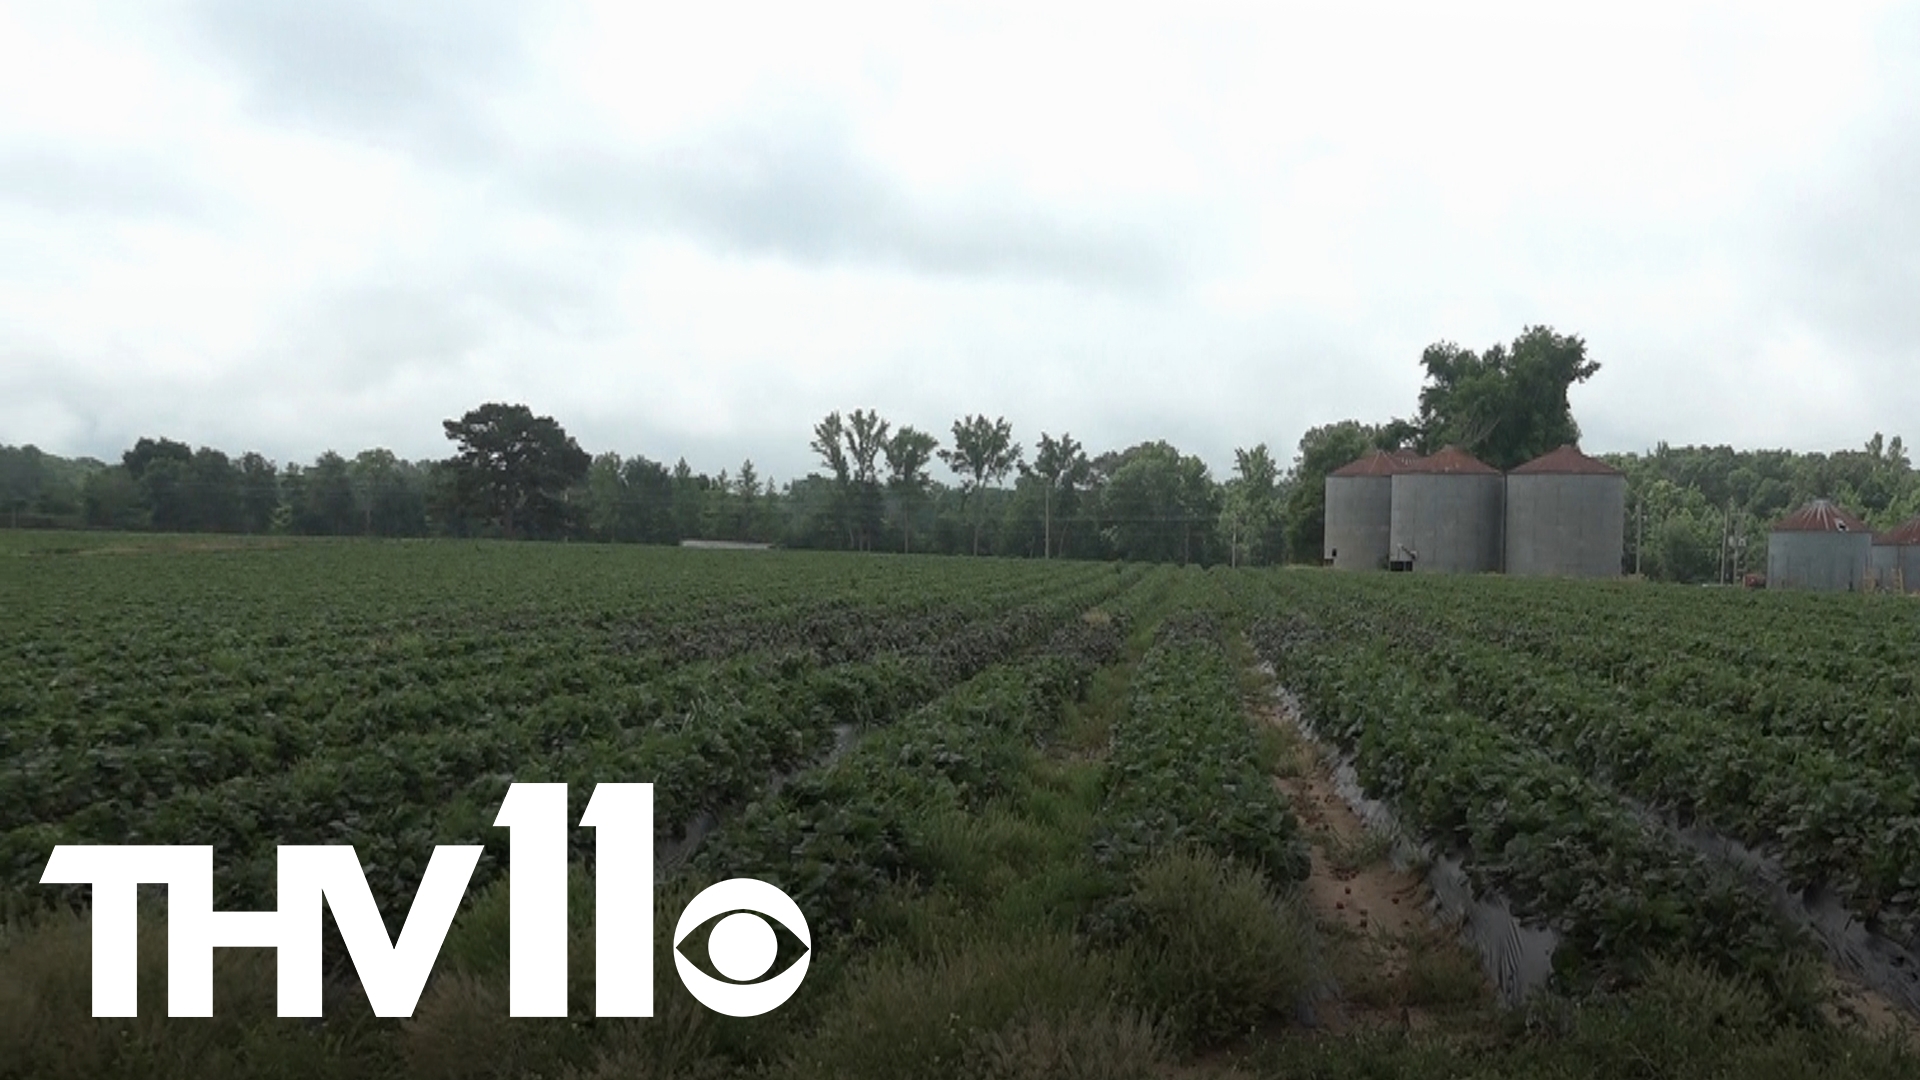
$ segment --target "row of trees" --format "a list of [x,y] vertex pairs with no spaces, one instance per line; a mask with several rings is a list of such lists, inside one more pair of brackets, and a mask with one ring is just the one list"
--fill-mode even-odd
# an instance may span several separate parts
[[[190,531],[396,536],[483,536],[658,543],[707,538],[857,550],[1248,564],[1319,561],[1323,531],[1325,474],[1373,448],[1430,451],[1455,444],[1504,469],[1579,438],[1567,392],[1599,371],[1581,339],[1532,326],[1513,341],[1476,353],[1443,341],[1420,357],[1427,377],[1413,419],[1346,420],[1310,429],[1284,469],[1265,444],[1235,450],[1231,475],[1217,480],[1202,460],[1162,440],[1091,454],[1071,433],[1039,432],[1030,458],[1006,418],[964,414],[941,437],[866,409],[830,413],[814,425],[810,445],[821,470],[781,486],[761,476],[751,460],[714,476],[640,456],[590,455],[555,421],[520,405],[486,404],[442,425],[455,451],[445,460],[408,462],[381,448],[278,466],[256,452],[237,457],[163,438],[142,438],[114,464],[0,446],[0,511],[11,524]],[[1920,512],[1920,482],[1900,440],[1874,436],[1864,450],[1825,454],[1659,446],[1650,454],[1610,456],[1629,478],[1628,564],[1665,581],[1701,581],[1727,577],[1763,558],[1766,524],[1809,498],[1829,496],[1884,527]]]
[[1060,558],[1116,558],[1197,562],[1282,562],[1284,477],[1265,445],[1238,452],[1235,475],[1218,484],[1202,460],[1160,440],[1091,456],[1072,434],[1040,433],[1030,459],[1006,420],[972,414],[952,423],[950,444],[910,425],[895,425],[870,409],[831,414],[815,425],[813,445],[823,470],[781,486],[761,476],[750,459],[732,473],[698,474],[683,460],[671,467],[644,456],[587,455],[557,422],[518,405],[488,404],[444,425],[456,451],[445,460],[411,462],[380,448],[279,466],[256,452],[237,456],[164,438],[142,438],[115,463],[57,458],[32,448],[0,448],[0,498],[12,524],[172,531],[387,536],[485,536],[657,543],[704,539],[768,542],[791,546]]
[[1763,572],[1769,524],[1813,498],[1828,498],[1865,519],[1876,530],[1888,529],[1920,515],[1920,479],[1899,436],[1887,439],[1877,432],[1858,450],[1823,453],[1797,453],[1776,450],[1738,451],[1728,446],[1672,447],[1662,442],[1647,454],[1607,455],[1607,460],[1627,473],[1629,495],[1628,562],[1655,579],[1689,582],[1733,581],[1744,572]]
[[[1218,544],[1222,493],[1203,461],[1164,442],[1150,442],[1092,457],[1070,433],[1040,433],[1030,462],[1005,418],[968,415],[951,423],[949,446],[913,426],[895,427],[872,410],[854,410],[851,414],[831,413],[815,425],[812,447],[826,471],[795,486],[817,490],[814,515],[799,513],[799,522],[813,521],[815,546],[844,546],[857,549],[926,550],[1008,554],[1044,558],[1117,558],[1207,563],[1234,556]],[[945,485],[927,473],[936,459],[954,475],[955,483]]]

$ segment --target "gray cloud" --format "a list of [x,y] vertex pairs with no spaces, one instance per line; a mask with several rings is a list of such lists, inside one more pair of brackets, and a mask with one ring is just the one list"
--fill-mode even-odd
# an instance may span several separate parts
[[168,159],[149,152],[100,150],[39,140],[0,145],[0,200],[59,215],[97,215],[111,217],[179,217],[207,220],[220,201],[207,186],[191,178]]
[[1817,325],[1822,333],[1867,353],[1898,357],[1909,369],[1920,345],[1920,201],[1920,110],[1909,99],[1861,133],[1851,153],[1837,161],[1837,174],[1782,195],[1773,242],[1770,289],[1785,311]]
[[870,263],[935,275],[1033,277],[1126,292],[1158,292],[1176,285],[1182,273],[1181,253],[1165,226],[1143,226],[1138,209],[1127,217],[1074,217],[1003,191],[973,191],[949,202],[917,197],[856,151],[838,124],[790,117],[691,136],[641,153],[577,148],[548,157],[520,172],[520,188],[541,207],[589,229],[615,225],[691,235],[724,251],[775,255],[808,265]]
[[315,296],[292,316],[281,321],[262,344],[262,353],[278,361],[272,366],[331,384],[365,386],[409,366],[443,367],[460,360],[487,341],[487,319],[479,304],[459,291],[418,284],[367,284],[354,284]]
[[590,340],[605,330],[610,299],[590,266],[561,270],[564,258],[534,261],[493,252],[472,263],[445,265],[393,262],[365,280],[350,280],[312,292],[271,321],[240,376],[267,391],[288,380],[324,389],[367,393],[406,377],[437,379],[452,376],[510,336],[530,334],[549,341],[571,338]]
[[248,0],[207,0],[194,9],[190,27],[204,48],[243,79],[251,106],[269,121],[309,127],[407,151],[457,159],[488,155],[496,137],[488,100],[523,72],[525,23],[521,6],[492,0],[412,0],[406,3],[381,3],[376,0],[332,0],[326,3],[255,3]]
[[[945,20],[903,28],[810,14],[770,49],[763,24],[627,15],[568,25],[613,43],[543,36],[551,11],[443,0],[287,4],[194,0],[188,16],[94,53],[84,20],[48,46],[81,52],[71,84],[0,120],[0,277],[0,439],[105,455],[150,432],[303,460],[327,446],[441,454],[438,420],[486,399],[521,399],[564,420],[586,445],[731,467],[746,455],[783,478],[807,469],[807,426],[826,409],[868,406],[939,434],[961,412],[1007,414],[1022,441],[1067,428],[1099,450],[1163,436],[1227,469],[1231,447],[1266,440],[1283,459],[1308,425],[1413,411],[1421,346],[1445,338],[1479,349],[1540,321],[1586,337],[1605,370],[1574,398],[1592,450],[1688,441],[1847,446],[1920,410],[1911,376],[1920,332],[1920,89],[1911,11],[1901,27],[1754,15],[1752,33],[1728,38],[1708,12],[1695,35],[1610,37],[1608,69],[1635,73],[1594,90],[1590,62],[1539,47],[1539,36],[1505,16],[1438,43],[1294,15],[1197,44],[1111,22],[1125,49],[1084,52],[984,33],[950,46]],[[120,127],[86,92],[129,44],[128,83],[152,94],[154,133]],[[622,70],[629,50],[684,62]],[[944,188],[915,179],[929,169],[960,178]]]
[[504,177],[509,197],[519,196],[591,233],[615,223],[630,229],[678,232],[729,252],[774,255],[804,264],[867,263],[947,276],[1028,276],[1133,292],[1163,291],[1181,277],[1181,256],[1167,226],[1144,228],[1141,213],[1069,215],[1006,191],[978,190],[947,202],[917,197],[859,154],[835,119],[784,111],[639,151],[588,145],[548,149],[500,126],[491,106],[526,70],[535,23],[513,4],[444,2],[391,5],[362,0],[318,5],[263,5],[240,0],[207,0],[192,23],[200,41],[244,82],[251,107],[271,122],[308,127],[433,161],[473,178]]

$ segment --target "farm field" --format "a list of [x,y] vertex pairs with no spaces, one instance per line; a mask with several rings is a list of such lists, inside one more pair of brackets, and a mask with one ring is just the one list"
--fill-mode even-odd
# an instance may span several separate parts
[[[1918,1075],[1910,1019],[1920,1013],[1920,863],[1920,608],[1901,598],[1787,595],[1651,586],[1060,562],[440,541],[296,541],[0,532],[0,1076],[1575,1076]],[[507,1020],[505,832],[490,825],[509,781],[570,781],[575,821],[594,782],[652,780],[662,850],[659,932],[703,884],[743,874],[778,884],[809,918],[815,957],[800,994],[776,1013],[746,1021],[710,1014],[679,989],[662,938],[654,1018],[592,1022],[592,903],[574,903],[573,1020]],[[275,844],[352,843],[393,929],[435,844],[486,844],[474,882],[412,1021],[372,1019],[334,941],[326,1023],[275,1019],[272,954],[222,950],[213,1020],[166,1019],[162,904],[145,907],[140,1018],[90,1020],[84,890],[37,884],[53,845],[213,844],[219,907],[272,908]],[[1540,988],[1462,944],[1455,916],[1351,917],[1344,895],[1424,909],[1434,866],[1456,866],[1470,890],[1552,945],[1549,980]],[[1369,837],[1331,793],[1342,763],[1403,831]],[[574,830],[583,893],[590,833]]]

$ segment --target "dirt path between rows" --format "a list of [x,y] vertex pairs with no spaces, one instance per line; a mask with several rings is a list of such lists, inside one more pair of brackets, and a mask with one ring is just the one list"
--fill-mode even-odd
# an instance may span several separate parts
[[1311,847],[1311,870],[1302,892],[1329,945],[1329,968],[1336,985],[1336,998],[1321,1005],[1320,1024],[1330,1032],[1396,1026],[1416,1031],[1433,1025],[1436,1014],[1488,1006],[1492,992],[1475,955],[1430,914],[1433,898],[1421,873],[1392,865],[1387,839],[1369,830],[1336,790],[1330,759],[1285,715],[1283,702],[1268,696],[1249,706],[1282,742],[1281,764],[1272,780],[1300,820]]
[[[1420,872],[1393,867],[1385,839],[1368,829],[1335,788],[1331,753],[1303,734],[1283,695],[1262,697],[1248,707],[1283,740],[1282,763],[1272,781],[1297,814],[1311,845],[1311,869],[1303,893],[1329,944],[1338,997],[1322,1005],[1322,1025],[1331,1032],[1394,1026],[1415,1030],[1433,1026],[1436,1015],[1487,1006],[1493,991],[1471,949],[1433,915],[1433,896]],[[1920,1021],[1883,995],[1835,973],[1831,974],[1829,1017],[1858,1026],[1874,1036],[1891,1035],[1920,1050]]]

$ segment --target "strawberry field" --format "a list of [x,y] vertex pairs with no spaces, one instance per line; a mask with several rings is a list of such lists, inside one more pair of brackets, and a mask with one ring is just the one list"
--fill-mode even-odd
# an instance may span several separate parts
[[1920,1009],[1920,974],[1903,963],[1920,941],[1920,707],[1911,690],[1920,671],[1920,611],[1904,601],[1516,581],[1378,579],[1293,575],[1278,578],[1252,624],[1253,640],[1331,738],[1352,754],[1363,783],[1416,824],[1424,838],[1462,855],[1479,883],[1511,895],[1521,911],[1564,932],[1560,969],[1599,978],[1630,974],[1648,953],[1684,953],[1779,983],[1793,954],[1817,944],[1772,897],[1782,892],[1802,906],[1831,902],[1893,959],[1889,992]]
[[[210,542],[14,534],[0,541],[0,1036],[0,1075],[1156,1075],[1175,1067],[1259,1075],[1450,1075],[1457,1053],[1478,1054],[1486,1075],[1604,1075],[1613,1044],[1667,1057],[1674,1076],[1744,1046],[1762,1061],[1846,1061],[1856,1075],[1907,1075],[1914,1059],[1833,1025],[1834,980],[1869,979],[1896,1009],[1920,1009],[1899,969],[1920,942],[1920,611],[1899,598],[1792,596],[1646,586],[1020,561],[482,543]],[[37,883],[54,844],[212,844],[219,907],[272,908],[277,844],[352,843],[394,929],[436,844],[486,844],[474,883],[413,1021],[373,1021],[352,994],[322,1029],[273,1022],[272,961],[240,952],[216,970],[230,1019],[167,1026],[162,966],[143,978],[140,1021],[86,1021],[86,891]],[[508,782],[568,780],[576,818],[594,782],[654,782],[664,895],[657,927],[702,884],[744,874],[776,883],[807,913],[817,956],[799,996],[760,1024],[714,1020],[663,976],[658,1017],[631,1027],[564,1020],[505,1024],[506,830],[491,825]],[[1435,1034],[1403,1042],[1351,1039],[1313,1019],[1361,994],[1345,971],[1358,944],[1314,923],[1299,898],[1329,850],[1276,778],[1322,768],[1322,752],[1350,763],[1361,789],[1391,810],[1415,856],[1461,867],[1473,892],[1553,938],[1552,977],[1523,1026],[1495,1007],[1471,952],[1466,985],[1436,990],[1430,971],[1386,975],[1399,1009],[1436,1009]],[[1318,742],[1281,734],[1261,716],[1283,698]],[[575,967],[593,954],[589,905],[579,905]],[[575,866],[589,870],[591,834],[576,830]],[[330,979],[352,988],[334,942]],[[1841,913],[1840,938],[1808,912]],[[575,996],[590,1016],[591,964]]]
[[[237,908],[269,905],[277,843],[351,843],[360,850],[378,897],[408,896],[435,843],[482,842],[509,781],[570,780],[580,800],[597,780],[644,776],[657,784],[659,820],[674,823],[751,796],[773,775],[807,763],[833,746],[836,725],[882,725],[981,671],[1044,647],[1062,628],[1136,583],[1141,571],[1083,564],[1062,570],[1011,562],[929,576],[913,563],[731,553],[395,544],[377,548],[331,545],[186,554],[28,555],[9,560],[0,708],[0,877],[15,896],[36,881],[54,843],[211,844],[222,854],[221,903]],[[504,850],[483,859],[481,877],[498,871]]]

